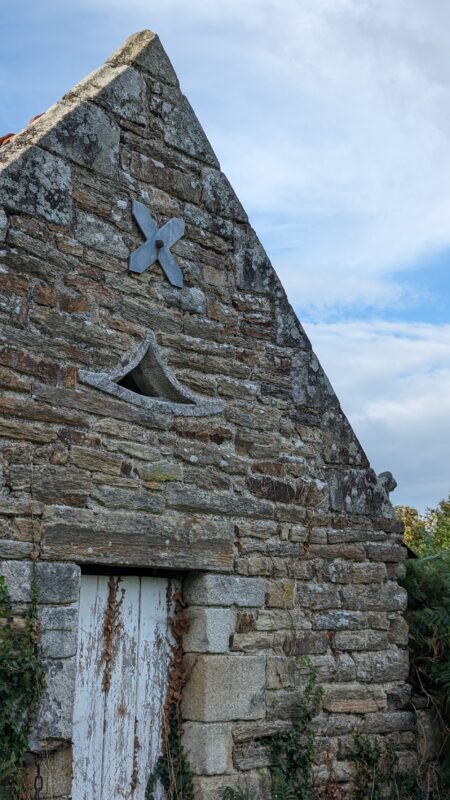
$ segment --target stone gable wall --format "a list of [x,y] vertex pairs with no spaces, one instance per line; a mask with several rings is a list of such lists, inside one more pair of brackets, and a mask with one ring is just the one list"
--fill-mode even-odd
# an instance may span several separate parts
[[[252,785],[262,785],[268,758],[260,741],[285,726],[303,681],[302,655],[309,655],[324,689],[323,709],[315,723],[318,734],[317,786],[326,786],[331,764],[343,798],[351,796],[351,732],[359,731],[393,740],[405,770],[415,764],[414,719],[408,707],[405,593],[397,584],[405,553],[385,485],[377,479],[351,429],[272,268],[185,97],[157,38],[148,32],[133,37],[105,65],[66,95],[61,102],[0,150],[0,461],[0,566],[14,592],[36,559],[48,589],[60,569],[76,577],[84,564],[183,571],[190,626],[184,645],[189,676],[183,708],[187,750],[194,766],[198,799],[213,798],[218,787],[234,783],[243,772]],[[183,385],[200,397],[199,415],[185,415],[171,405],[142,408],[82,383],[81,370],[107,375],[131,359],[150,332],[154,333],[161,357]],[[70,675],[73,670],[74,596],[69,592],[42,602],[43,644],[48,666],[48,703],[67,685],[66,706],[39,719],[38,736],[47,747],[70,741]],[[160,225],[175,215],[186,220],[186,234],[172,249],[186,281],[183,289],[172,288],[157,264],[140,276],[128,273],[128,255],[144,241],[130,214],[133,198],[146,204]],[[58,797],[69,795],[67,764],[57,752]],[[220,400],[223,410],[204,416],[200,400]]]

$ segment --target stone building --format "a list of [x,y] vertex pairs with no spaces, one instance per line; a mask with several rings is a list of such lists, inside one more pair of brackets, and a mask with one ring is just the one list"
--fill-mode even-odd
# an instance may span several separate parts
[[227,180],[156,36],[148,30],[131,37],[102,67],[82,81],[48,111],[0,148],[1,493],[0,498],[0,564],[17,615],[27,607],[33,579],[37,584],[46,687],[29,750],[42,755],[46,798],[142,798],[159,751],[170,674],[178,668],[186,752],[193,768],[196,800],[218,798],[220,789],[244,781],[265,796],[267,781],[267,737],[286,728],[309,669],[301,656],[308,656],[323,689],[322,707],[315,721],[317,752],[314,776],[317,798],[333,783],[333,797],[351,798],[355,765],[350,758],[354,731],[392,741],[402,770],[415,764],[414,715],[408,710],[406,596],[398,582],[405,553],[389,497],[389,476],[375,477],[245,212]]

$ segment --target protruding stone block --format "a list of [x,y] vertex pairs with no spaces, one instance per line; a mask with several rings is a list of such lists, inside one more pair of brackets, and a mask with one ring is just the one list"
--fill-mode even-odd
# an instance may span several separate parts
[[217,723],[207,724],[195,722],[187,722],[184,726],[183,742],[187,757],[191,764],[196,775],[218,775],[231,772],[233,768],[232,759],[232,743],[231,726],[226,723]]
[[[264,656],[243,656],[242,655],[186,655],[186,669],[189,679],[184,691],[183,716],[187,720],[207,722],[234,720],[258,719],[263,717],[265,712],[265,672],[266,660]],[[223,687],[229,687],[226,692]]]
[[193,606],[187,609],[187,616],[190,626],[183,638],[183,647],[185,652],[196,652],[223,653],[229,651],[229,641],[235,627],[236,615],[233,609],[212,607],[206,608]]
[[251,578],[240,576],[206,574],[195,577],[188,578],[184,585],[184,596],[187,603],[191,605],[218,606],[261,607],[265,604],[266,580],[261,578]]

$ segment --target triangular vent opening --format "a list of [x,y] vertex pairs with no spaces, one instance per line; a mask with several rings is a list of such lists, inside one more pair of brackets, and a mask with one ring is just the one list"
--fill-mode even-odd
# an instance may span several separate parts
[[136,394],[146,397],[150,397],[177,403],[191,404],[195,403],[169,374],[157,356],[153,347],[149,348],[139,363],[134,366],[129,372],[116,381],[118,385]]

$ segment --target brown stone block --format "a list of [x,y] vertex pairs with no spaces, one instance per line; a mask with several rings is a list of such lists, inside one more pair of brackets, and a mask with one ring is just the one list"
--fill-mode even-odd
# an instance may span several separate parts
[[384,710],[387,706],[386,692],[380,687],[374,686],[368,687],[362,686],[356,683],[350,684],[341,684],[337,686],[324,686],[324,693],[322,705],[325,710],[332,713],[351,713],[362,714]]
[[0,437],[4,437],[8,439],[17,439],[39,443],[47,443],[57,440],[57,433],[47,427],[29,424],[25,422],[19,422],[14,420],[0,419]]
[[287,656],[312,655],[325,653],[328,647],[328,638],[326,633],[306,632],[286,636],[283,646],[283,650]]
[[59,423],[83,427],[86,423],[85,419],[79,414],[74,411],[65,411],[56,407],[37,402],[36,400],[25,400],[13,397],[0,397],[0,413],[32,421],[36,420],[46,423]]
[[203,529],[197,531],[192,520],[155,514],[101,509],[93,510],[79,509],[75,516],[72,508],[48,508],[43,526],[42,558],[49,559],[73,560],[77,562],[132,566],[167,567],[173,569],[186,569],[225,572],[231,571],[233,567],[233,553],[232,542],[226,538],[225,532],[211,522]]
[[0,364],[11,367],[19,372],[33,375],[37,378],[45,383],[55,383],[58,369],[56,363],[43,359],[23,350],[11,347],[4,347],[0,353]]

